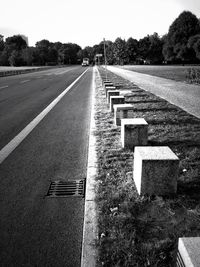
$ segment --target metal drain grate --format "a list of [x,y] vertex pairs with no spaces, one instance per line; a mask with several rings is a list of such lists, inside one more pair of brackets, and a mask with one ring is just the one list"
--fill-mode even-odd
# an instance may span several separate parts
[[51,182],[49,189],[46,196],[49,197],[84,197],[85,195],[85,179],[81,179],[83,180],[78,180],[60,181],[55,181]]

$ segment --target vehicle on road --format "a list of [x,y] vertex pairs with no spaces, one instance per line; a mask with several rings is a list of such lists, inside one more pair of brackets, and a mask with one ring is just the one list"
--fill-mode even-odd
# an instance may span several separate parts
[[89,58],[83,58],[82,66],[89,66]]

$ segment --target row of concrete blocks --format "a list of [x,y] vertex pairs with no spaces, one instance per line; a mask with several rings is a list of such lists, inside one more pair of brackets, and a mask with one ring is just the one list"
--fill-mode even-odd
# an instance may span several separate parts
[[[110,106],[110,112],[114,112],[114,120],[116,125],[121,127],[121,142],[123,148],[134,149],[134,171],[133,175],[137,189],[139,194],[155,195],[164,195],[175,194],[177,190],[177,183],[179,160],[178,158],[169,147],[154,147],[148,146],[148,123],[142,118],[126,118],[134,112],[134,106],[130,104],[125,104],[125,100],[124,96],[120,96],[120,92],[111,82],[107,81],[104,84],[107,101]],[[179,238],[178,245],[177,259],[176,266],[180,267],[184,266],[189,267],[200,267],[200,237],[182,237],[184,238]]]
[[134,169],[133,176],[137,190],[140,195],[169,195],[176,194],[177,190],[177,183],[179,160],[178,158],[169,147],[163,146],[148,146],[148,124],[144,118],[127,118],[129,112],[129,117],[134,111],[134,106],[130,104],[125,104],[125,97],[120,95],[120,91],[116,89],[111,82],[106,81],[104,84],[105,93],[107,98],[107,101],[110,106],[110,112],[114,112],[114,120],[116,125],[121,127],[121,142],[123,148],[134,150]]
[[[148,123],[142,118],[126,118],[134,112],[134,106],[130,104],[125,104],[124,96],[120,96],[120,91],[115,88],[112,83],[105,82],[104,85],[108,103],[110,106],[110,111],[114,113],[114,120],[116,125],[121,127],[121,143],[124,148],[134,149],[134,172],[133,174],[136,186],[139,194],[146,194],[150,195],[154,194],[158,195],[175,194],[177,189],[177,181],[179,160],[169,147],[153,147],[147,146],[148,142]],[[200,237],[183,237],[178,239],[178,247],[176,263],[176,267],[200,267]]]

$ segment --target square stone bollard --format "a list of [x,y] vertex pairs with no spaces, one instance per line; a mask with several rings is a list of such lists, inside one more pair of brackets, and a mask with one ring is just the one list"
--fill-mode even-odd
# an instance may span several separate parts
[[179,238],[178,245],[177,263],[177,267],[181,266],[190,267],[199,267],[200,265],[200,237],[182,237],[184,238]]
[[114,86],[105,86],[104,88],[106,96],[107,98],[107,91],[110,90],[116,90],[116,87]]
[[102,79],[102,85],[104,85],[108,83],[108,84],[112,84],[112,82],[108,79]]
[[142,118],[136,118],[132,119],[122,119],[121,122],[121,138],[122,146],[123,148],[134,149],[135,146],[146,146],[148,141],[148,123]]
[[177,183],[179,160],[178,158],[169,147],[165,146],[158,146],[154,147],[148,146],[136,146],[134,152],[134,168],[133,175],[137,190],[140,195],[174,195],[177,191]]
[[120,92],[119,90],[108,90],[107,93],[107,99],[108,105],[110,102],[110,96],[119,96]]
[[124,96],[111,96],[110,99],[110,112],[113,112],[114,110],[113,106],[116,104],[124,104],[125,100]]
[[104,82],[104,87],[109,86],[113,86],[113,83],[111,82]]
[[122,89],[124,86],[124,84],[119,82],[115,83],[116,88],[118,89]]
[[117,126],[121,126],[121,119],[126,118],[128,118],[128,112],[130,111],[134,111],[134,106],[132,104],[128,104],[128,103],[126,104],[118,104],[114,105],[114,121]]

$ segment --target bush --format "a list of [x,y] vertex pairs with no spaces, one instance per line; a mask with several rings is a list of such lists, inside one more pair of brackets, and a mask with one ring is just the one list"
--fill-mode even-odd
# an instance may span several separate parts
[[193,83],[200,84],[200,68],[190,68],[192,69],[188,69],[187,72],[187,78],[190,83]]

